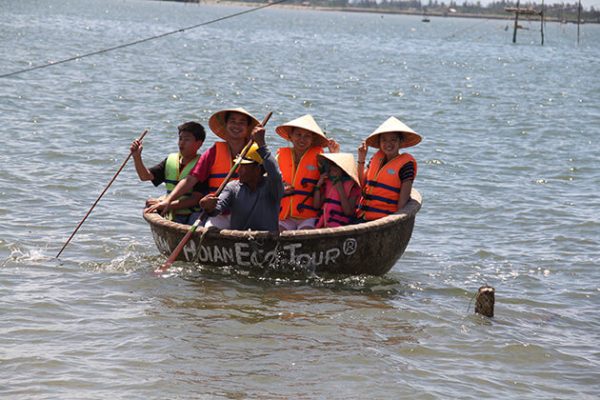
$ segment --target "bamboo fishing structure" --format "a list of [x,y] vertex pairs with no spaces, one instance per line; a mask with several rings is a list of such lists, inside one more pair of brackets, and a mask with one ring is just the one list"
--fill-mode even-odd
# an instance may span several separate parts
[[509,7],[505,8],[505,11],[514,13],[515,14],[513,34],[513,38],[512,42],[516,44],[517,36],[517,30],[521,27],[518,22],[520,15],[535,16],[539,16],[541,24],[540,28],[541,36],[541,45],[544,45],[544,8],[544,4],[542,0],[542,9],[539,11],[532,8],[520,8],[520,1],[518,0],[516,6],[517,7]]

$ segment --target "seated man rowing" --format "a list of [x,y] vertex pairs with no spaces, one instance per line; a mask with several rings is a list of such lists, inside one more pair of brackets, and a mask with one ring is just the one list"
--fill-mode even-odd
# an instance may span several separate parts
[[231,211],[231,220],[230,229],[239,230],[258,230],[278,232],[279,228],[278,218],[280,202],[283,196],[284,188],[281,174],[277,162],[266,146],[265,139],[265,128],[258,124],[252,131],[252,137],[255,142],[245,156],[241,159],[238,171],[239,180],[229,182],[218,197],[210,194],[201,199],[200,206],[212,217],[227,211]]

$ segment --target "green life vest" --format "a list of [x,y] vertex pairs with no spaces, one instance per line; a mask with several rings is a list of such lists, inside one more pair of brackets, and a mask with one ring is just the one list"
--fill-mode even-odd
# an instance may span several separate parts
[[[165,169],[165,183],[167,194],[171,193],[178,183],[186,177],[196,165],[200,157],[201,156],[197,156],[185,166],[185,168],[180,172],[180,165],[181,153],[171,153],[167,158]],[[200,211],[200,207],[194,207],[182,209],[174,210],[174,213],[178,215],[188,215],[193,212]],[[192,192],[192,191],[180,197],[179,200],[183,200],[189,198]],[[168,218],[172,220],[172,215],[170,212]]]

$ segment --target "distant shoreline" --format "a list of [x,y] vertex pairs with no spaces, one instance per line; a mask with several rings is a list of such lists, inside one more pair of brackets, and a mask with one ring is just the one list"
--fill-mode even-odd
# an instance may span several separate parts
[[[331,7],[283,3],[272,6],[278,8],[302,10],[330,11],[360,13],[399,15],[409,15],[422,17],[457,18],[488,19],[514,21],[514,14],[507,12],[504,14],[477,14],[454,12],[435,10],[429,10],[424,14],[423,10],[415,9],[396,9],[390,8],[386,9],[376,8],[354,7]],[[235,6],[258,7],[267,5],[263,2],[236,1],[234,0],[198,0],[193,2],[201,4]],[[577,21],[570,20],[564,21],[554,17],[544,17],[545,22],[570,23],[577,23]],[[589,20],[584,23],[597,23],[599,22]],[[532,21],[539,21],[539,17],[535,16]],[[525,15],[521,15],[521,20],[527,20]]]

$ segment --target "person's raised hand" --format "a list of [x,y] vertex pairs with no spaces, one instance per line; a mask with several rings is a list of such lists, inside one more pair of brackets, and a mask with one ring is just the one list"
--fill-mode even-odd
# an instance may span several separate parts
[[330,153],[339,153],[340,149],[340,144],[335,140],[331,138],[329,139],[328,140],[327,146],[328,148]]
[[256,142],[259,147],[261,147],[265,146],[265,133],[266,133],[265,129],[262,125],[258,124],[260,125],[255,126],[252,131],[251,134],[251,138]]
[[357,150],[358,150],[358,163],[360,163],[364,164],[364,162],[365,162],[368,150],[368,145],[367,147],[366,141],[363,141]]
[[143,149],[143,142],[138,139],[134,139],[130,147],[130,151],[133,157],[140,157]]

